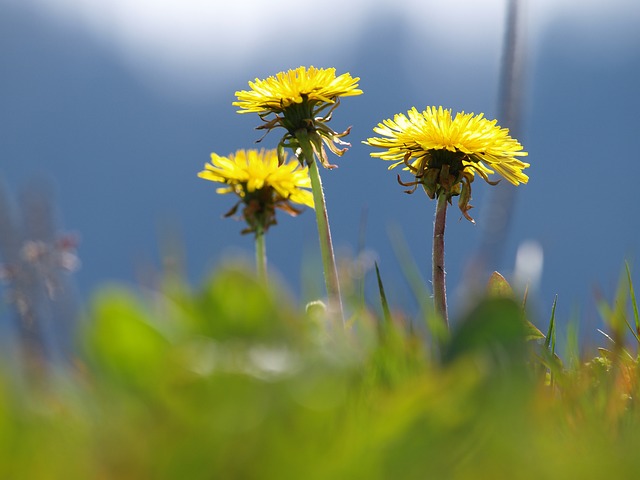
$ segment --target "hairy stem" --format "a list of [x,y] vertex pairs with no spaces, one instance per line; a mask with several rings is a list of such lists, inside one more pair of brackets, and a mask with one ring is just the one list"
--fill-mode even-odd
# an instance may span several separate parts
[[255,245],[256,263],[256,267],[258,278],[262,281],[266,281],[267,277],[267,264],[266,247],[265,234],[262,229],[258,229],[255,234]]
[[329,306],[329,311],[336,314],[339,319],[344,323],[344,317],[339,283],[337,270],[331,236],[324,194],[317,162],[315,159],[312,145],[306,130],[303,129],[295,133],[298,141],[309,169],[315,208],[318,232],[326,286]]
[[444,257],[445,255],[444,238],[446,219],[447,201],[447,197],[446,193],[441,193],[438,197],[434,224],[433,245],[432,268],[432,281],[434,296],[434,303],[436,312],[441,318],[446,328],[448,329],[448,320],[446,290],[446,277]]

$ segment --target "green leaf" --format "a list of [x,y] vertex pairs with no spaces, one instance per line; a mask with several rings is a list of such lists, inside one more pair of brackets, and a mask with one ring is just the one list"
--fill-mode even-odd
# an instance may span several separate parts
[[192,313],[196,326],[200,333],[220,340],[235,338],[271,340],[294,336],[304,325],[295,320],[289,299],[281,295],[276,295],[272,284],[266,285],[259,281],[252,272],[236,267],[228,267],[219,271],[205,285],[196,302],[196,311]]
[[501,358],[522,359],[528,331],[520,305],[510,298],[490,298],[483,301],[464,318],[454,333],[450,342],[443,355],[443,361],[449,362],[459,357],[471,354],[489,354],[497,359]]
[[[491,298],[504,298],[515,299],[514,291],[506,279],[498,272],[494,270],[487,284],[487,296]],[[545,338],[544,334],[532,323],[528,319],[524,318],[524,322],[528,340],[536,340]]]
[[514,293],[512,288],[505,278],[498,272],[494,271],[491,275],[489,280],[487,284],[487,295],[490,297],[514,298]]
[[102,372],[113,379],[135,386],[150,386],[163,376],[166,366],[166,358],[170,345],[168,341],[153,324],[141,303],[134,294],[122,287],[110,287],[99,292],[92,304],[90,317],[85,335],[85,347],[88,358]]

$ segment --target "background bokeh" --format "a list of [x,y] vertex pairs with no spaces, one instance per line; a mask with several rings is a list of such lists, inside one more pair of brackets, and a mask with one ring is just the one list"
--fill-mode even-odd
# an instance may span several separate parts
[[[330,66],[358,77],[365,95],[344,99],[331,124],[337,131],[353,124],[350,152],[336,162],[341,168],[323,174],[335,246],[344,256],[356,256],[364,225],[365,248],[378,260],[392,304],[410,311],[415,308],[391,245],[390,232],[401,229],[425,278],[429,276],[433,205],[423,194],[405,195],[384,162],[369,157],[369,148],[361,144],[378,121],[415,106],[438,105],[497,117],[499,79],[506,1],[338,1],[308,2],[255,0],[238,2],[115,0],[0,0],[0,158],[2,179],[14,193],[51,183],[62,229],[79,233],[82,268],[74,275],[82,298],[107,281],[145,282],[159,266],[162,253],[181,247],[188,276],[196,283],[218,263],[236,255],[252,256],[252,237],[238,235],[243,225],[222,217],[234,200],[215,194],[215,186],[196,177],[212,151],[222,154],[254,145],[258,117],[235,114],[234,91],[247,87],[247,81],[301,65]],[[634,146],[640,135],[640,3],[634,0],[594,1],[540,0],[523,5],[523,116],[518,137],[530,154],[530,183],[516,190],[513,221],[500,256],[488,268],[512,275],[519,245],[538,245],[544,253],[542,276],[533,282],[531,301],[545,323],[555,294],[559,295],[558,318],[562,323],[578,312],[586,330],[597,324],[594,288],[610,296],[627,259],[637,272],[640,232],[636,181],[640,173],[640,154]],[[314,216],[309,211],[295,220],[282,215],[267,239],[270,264],[304,302],[318,292],[303,272],[319,268]],[[456,209],[450,209],[447,236],[447,264],[450,300],[455,313],[469,262],[481,237],[491,187],[476,181],[473,193],[477,226],[460,219]],[[274,148],[279,135],[271,133],[262,144]]]

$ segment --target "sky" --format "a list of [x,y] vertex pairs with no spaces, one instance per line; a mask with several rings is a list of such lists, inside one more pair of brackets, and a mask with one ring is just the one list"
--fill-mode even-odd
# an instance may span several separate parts
[[[402,17],[405,31],[415,43],[437,38],[451,55],[472,58],[480,56],[484,62],[494,56],[501,41],[506,0],[456,0],[445,2],[417,0],[390,1],[386,0],[324,0],[320,9],[312,2],[247,0],[238,2],[199,0],[113,0],[106,2],[91,0],[1,0],[6,5],[19,5],[36,10],[49,20],[70,28],[79,28],[111,48],[128,66],[149,81],[184,94],[198,86],[197,95],[207,94],[206,85],[212,82],[224,82],[226,75],[221,76],[219,71],[240,69],[252,63],[268,69],[274,52],[289,51],[288,55],[299,55],[310,49],[333,60],[336,49],[342,57],[354,56],[357,40],[373,18],[387,15]],[[612,50],[632,48],[635,21],[640,17],[640,7],[635,0],[525,0],[521,3],[526,12],[526,33],[535,52],[549,25],[561,21],[567,30],[580,35],[580,47],[605,56]],[[313,34],[306,30],[308,22],[296,22],[297,18],[311,19],[318,14],[318,26],[312,26]],[[309,42],[301,40],[310,35],[315,38]]]
[[[334,241],[340,254],[355,257],[365,217],[367,250],[388,279],[390,296],[400,308],[411,303],[388,233],[401,228],[423,276],[428,277],[432,206],[425,197],[404,195],[384,163],[371,157],[363,141],[379,121],[415,106],[439,105],[496,117],[506,1],[470,1],[368,0],[308,2],[255,0],[242,2],[121,0],[0,0],[0,107],[0,158],[5,182],[18,191],[40,176],[52,183],[63,229],[79,232],[82,267],[76,274],[80,292],[89,292],[109,280],[140,282],[172,241],[184,245],[188,274],[196,281],[230,255],[251,255],[251,237],[240,237],[241,224],[220,216],[230,208],[230,199],[215,195],[215,188],[195,176],[213,151],[222,155],[254,144],[258,119],[234,113],[234,91],[246,88],[248,81],[301,65],[330,66],[359,77],[365,95],[345,99],[332,121],[336,131],[353,124],[351,150],[337,162],[341,168],[323,174]],[[530,184],[518,188],[512,228],[495,268],[513,277],[517,254],[528,251],[542,262],[542,271],[531,271],[532,299],[544,324],[555,294],[559,296],[559,312],[566,320],[579,310],[589,329],[596,320],[593,289],[611,293],[626,261],[637,264],[640,230],[633,180],[640,172],[638,151],[624,149],[626,140],[639,134],[640,82],[640,3],[634,0],[540,0],[523,2],[524,106],[519,138],[528,152]],[[313,214],[307,212],[297,219],[281,217],[267,239],[271,265],[304,301],[318,294],[318,288],[306,285],[304,272],[317,256]],[[447,228],[447,262],[450,301],[460,299],[467,265],[481,236],[490,186],[475,182],[473,196],[475,227],[462,220],[452,208]],[[278,136],[269,136],[264,145],[274,147]]]

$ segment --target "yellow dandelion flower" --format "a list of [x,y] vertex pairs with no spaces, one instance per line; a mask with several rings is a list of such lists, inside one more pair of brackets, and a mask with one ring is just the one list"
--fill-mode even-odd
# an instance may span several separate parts
[[363,143],[386,150],[381,152],[372,152],[371,156],[387,160],[395,161],[389,168],[402,164],[415,175],[415,182],[400,184],[415,187],[421,184],[431,199],[442,193],[446,193],[449,200],[451,196],[460,195],[459,206],[465,217],[472,221],[467,212],[470,208],[471,189],[470,185],[476,173],[489,183],[496,184],[489,180],[489,175],[497,173],[514,185],[528,182],[528,176],[522,171],[530,165],[517,158],[527,155],[520,143],[509,135],[509,130],[498,126],[496,120],[488,120],[481,114],[477,115],[461,112],[452,117],[451,110],[440,107],[428,107],[421,113],[414,107],[405,115],[400,113],[380,123],[372,130],[381,137],[371,137]]
[[314,158],[306,158],[304,150],[300,145],[300,138],[305,135],[311,143],[313,152],[326,168],[331,168],[324,148],[325,144],[334,154],[341,156],[346,150],[337,146],[351,146],[340,139],[349,134],[349,129],[339,133],[334,131],[327,125],[332,113],[339,104],[340,97],[360,95],[363,91],[357,88],[359,79],[347,73],[337,76],[334,68],[326,69],[302,66],[297,69],[279,73],[264,80],[257,79],[253,82],[249,82],[250,89],[235,92],[238,99],[233,105],[239,107],[238,113],[257,113],[265,123],[257,128],[268,132],[277,127],[284,127],[287,132],[280,141],[278,150],[282,156],[285,147],[291,148],[296,154],[301,164],[312,162]]
[[359,78],[352,78],[349,73],[343,74],[336,77],[335,68],[322,69],[311,66],[307,69],[302,66],[296,69],[278,73],[275,77],[271,76],[265,80],[255,79],[255,82],[249,82],[250,90],[235,92],[239,100],[232,105],[240,107],[239,113],[254,113],[263,114],[283,112],[286,108],[292,105],[306,102],[326,104],[333,104],[338,97],[359,95],[363,92],[356,88]]
[[210,163],[205,164],[205,169],[197,174],[201,178],[227,185],[216,190],[221,194],[234,193],[240,197],[239,201],[225,216],[233,215],[241,203],[246,204],[242,214],[250,227],[242,233],[253,232],[259,227],[265,232],[270,225],[275,224],[275,208],[279,208],[294,216],[301,212],[291,203],[314,207],[310,178],[306,167],[301,167],[296,161],[286,162],[280,165],[277,150],[239,150],[225,157],[212,153]]

